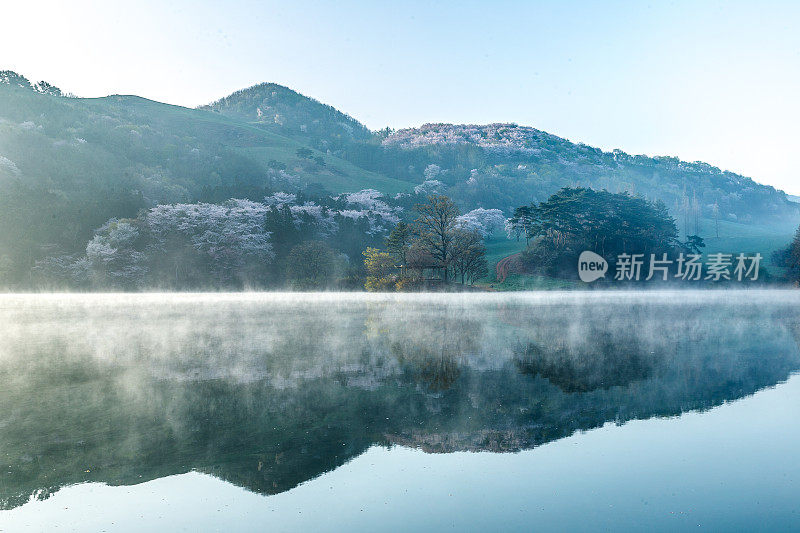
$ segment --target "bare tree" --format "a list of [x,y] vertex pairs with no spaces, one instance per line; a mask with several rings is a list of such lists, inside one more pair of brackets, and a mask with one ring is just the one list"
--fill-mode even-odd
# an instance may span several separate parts
[[414,231],[420,244],[432,257],[436,262],[437,267],[442,270],[443,282],[448,283],[448,270],[453,257],[454,247],[454,241],[456,234],[459,211],[450,198],[439,195],[429,196],[426,203],[419,204],[415,207],[419,215],[414,224]]
[[454,242],[454,250],[452,264],[453,270],[455,275],[460,276],[460,280],[462,285],[467,281],[471,283],[488,273],[487,265],[485,257],[485,248],[481,234],[474,232],[461,230],[457,232]]

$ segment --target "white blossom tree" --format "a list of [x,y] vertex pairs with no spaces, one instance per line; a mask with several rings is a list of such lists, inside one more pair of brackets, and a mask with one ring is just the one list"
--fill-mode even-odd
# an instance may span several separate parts
[[112,219],[97,231],[96,235],[89,242],[86,247],[86,260],[90,268],[91,276],[96,283],[103,286],[108,285],[128,287],[136,287],[141,285],[148,270],[144,253],[136,249],[135,245],[139,235],[139,230],[129,222]]
[[147,219],[150,230],[156,241],[164,247],[168,236],[177,234],[185,237],[195,249],[205,255],[210,263],[211,270],[220,281],[225,281],[249,259],[266,262],[270,261],[274,256],[269,238],[271,234],[265,230],[265,219],[268,207],[264,204],[246,200],[233,199],[221,205],[200,203],[188,204],[159,205],[148,212]]
[[497,209],[490,209],[478,208],[458,217],[456,222],[461,229],[470,232],[478,232],[484,239],[504,227],[505,222],[505,218],[501,210]]

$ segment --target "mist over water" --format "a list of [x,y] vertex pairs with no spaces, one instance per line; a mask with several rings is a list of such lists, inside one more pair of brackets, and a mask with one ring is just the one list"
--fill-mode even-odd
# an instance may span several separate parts
[[658,291],[650,292],[559,292],[528,294],[390,294],[320,293],[0,295],[0,505],[6,509],[39,504],[70,484],[89,482],[128,486],[196,470],[261,495],[280,494],[338,468],[375,447],[442,453],[469,451],[507,453],[533,449],[604,425],[705,411],[785,382],[800,369],[800,294],[792,291]]

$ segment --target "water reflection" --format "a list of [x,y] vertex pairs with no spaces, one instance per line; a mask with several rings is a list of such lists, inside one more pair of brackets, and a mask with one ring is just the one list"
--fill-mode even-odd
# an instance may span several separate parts
[[0,463],[0,506],[13,509],[33,496],[44,499],[64,485],[87,481],[129,485],[191,470],[202,471],[262,494],[280,493],[339,466],[375,444],[413,446],[432,453],[465,450],[503,452],[518,451],[605,424],[708,408],[782,382],[800,367],[797,343],[800,319],[794,293],[754,293],[727,295],[668,294],[588,296],[324,296],[204,295],[162,298],[157,296],[7,297],[0,298]]

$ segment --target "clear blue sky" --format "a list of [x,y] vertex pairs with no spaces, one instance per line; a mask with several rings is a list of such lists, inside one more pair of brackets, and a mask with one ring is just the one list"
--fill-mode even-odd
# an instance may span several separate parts
[[800,182],[795,154],[800,143],[800,2],[406,2],[364,2],[136,1],[4,1],[0,37],[0,69],[13,69],[35,80],[44,79],[81,96],[132,94],[192,107],[261,81],[278,82],[343,110],[372,128],[416,126],[426,122],[481,123],[507,121],[536,127],[567,138],[608,149],[702,160],[799,194]]

